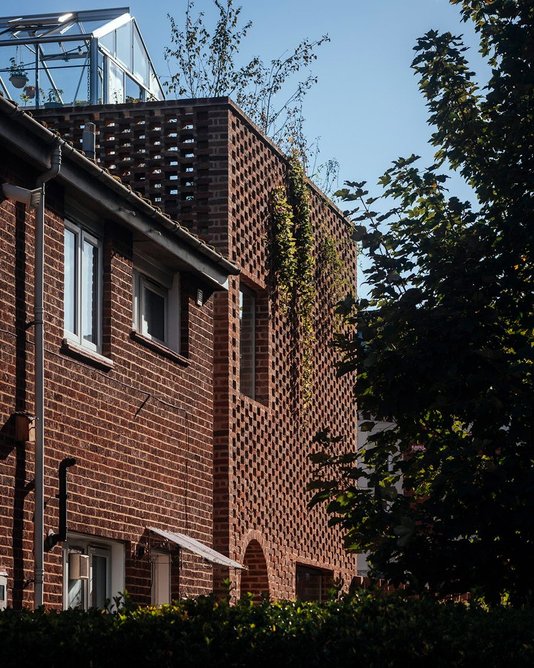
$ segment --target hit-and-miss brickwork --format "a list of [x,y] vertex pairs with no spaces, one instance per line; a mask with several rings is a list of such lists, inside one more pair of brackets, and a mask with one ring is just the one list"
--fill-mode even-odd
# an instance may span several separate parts
[[[309,408],[303,411],[296,370],[302,351],[289,318],[279,313],[269,278],[270,195],[274,188],[286,182],[287,159],[228,99],[109,106],[94,109],[64,109],[46,112],[46,120],[78,147],[85,122],[96,123],[96,152],[100,163],[228,256],[241,270],[240,278],[231,278],[229,293],[217,295],[215,302],[214,545],[218,550],[246,563],[265,559],[268,584],[259,586],[274,596],[294,596],[297,562],[327,570],[348,582],[355,573],[355,561],[342,550],[340,533],[328,527],[323,509],[308,511],[306,486],[313,474],[308,458],[314,433],[326,427],[347,437],[347,447],[354,447],[356,428],[351,379],[335,379],[335,351],[328,345],[335,326],[332,316],[333,286],[340,282],[318,263],[313,366],[313,393]],[[317,251],[324,236],[332,238],[342,259],[345,286],[355,284],[355,249],[343,216],[329,201],[311,186],[309,192]],[[252,288],[256,296],[256,392],[254,401],[240,392],[239,363],[239,284]],[[260,568],[251,569],[244,579],[249,588],[253,569],[260,580],[265,577]],[[239,574],[230,574],[239,589]]]
[[[72,469],[71,498],[77,513],[92,506],[90,527],[81,513],[70,518],[72,532],[101,534],[127,543],[126,588],[141,597],[149,595],[143,565],[147,550],[131,539],[152,522],[162,527],[162,516],[154,509],[162,507],[170,528],[190,534],[250,568],[245,572],[215,568],[214,588],[228,575],[237,589],[279,597],[296,596],[297,566],[314,567],[321,578],[341,577],[347,585],[355,573],[355,558],[344,552],[340,532],[328,527],[324,509],[307,510],[312,467],[308,459],[314,433],[323,428],[346,435],[345,448],[355,448],[356,421],[351,378],[335,378],[335,351],[328,345],[336,325],[331,308],[341,284],[352,287],[355,280],[355,249],[342,214],[310,184],[309,195],[318,256],[323,238],[333,240],[342,263],[342,279],[331,274],[327,265],[317,260],[312,399],[304,408],[298,370],[303,353],[290,316],[280,312],[270,278],[270,199],[273,188],[286,183],[288,163],[283,154],[227,99],[42,110],[38,116],[79,149],[84,124],[96,123],[96,157],[100,164],[236,263],[242,274],[229,277],[229,290],[218,292],[200,309],[191,301],[190,361],[186,365],[140,346],[131,336],[131,250],[127,236],[107,249],[109,287],[107,324],[110,351],[115,350],[112,370],[95,369],[56,350],[57,363],[65,374],[54,383],[58,417],[71,406],[78,448],[71,448],[71,428],[61,427],[59,451],[87,460],[88,471]],[[255,399],[240,391],[240,288],[246,286],[255,297],[256,356]],[[180,594],[211,587],[211,570],[196,562],[180,565]],[[56,337],[61,337],[61,273],[55,283]],[[106,480],[104,500],[99,497],[97,480]],[[53,220],[59,234],[62,228],[62,211]],[[54,463],[48,469],[49,485],[54,484]],[[59,273],[62,260],[49,258]],[[86,474],[90,482],[87,495],[82,488]],[[135,486],[147,490],[146,498],[136,493]],[[100,465],[108,461],[110,480]],[[13,467],[20,466],[20,457],[13,456]],[[313,578],[313,567],[305,575]]]

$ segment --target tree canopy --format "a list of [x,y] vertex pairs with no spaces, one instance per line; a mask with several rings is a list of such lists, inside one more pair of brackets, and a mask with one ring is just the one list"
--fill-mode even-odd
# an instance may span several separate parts
[[[327,502],[332,523],[342,525],[349,549],[368,553],[373,574],[416,589],[444,595],[469,591],[494,604],[505,597],[518,604],[533,600],[534,591],[534,425],[533,349],[534,131],[534,2],[530,0],[451,0],[478,32],[481,52],[492,68],[487,86],[479,88],[460,36],[430,31],[417,41],[413,66],[428,109],[436,161],[428,167],[419,167],[417,156],[397,159],[380,180],[383,198],[395,206],[380,216],[378,198],[370,197],[364,182],[350,182],[339,194],[355,208],[349,210],[355,222],[354,235],[370,258],[370,268],[364,272],[370,287],[368,299],[347,299],[338,307],[357,331],[335,338],[342,355],[339,374],[356,371],[355,388],[360,414],[368,417],[360,427],[370,434],[363,450],[340,457],[327,432],[318,435],[319,451],[313,455],[318,467],[312,503]],[[472,188],[474,204],[458,199],[447,190],[447,169],[457,170]]]

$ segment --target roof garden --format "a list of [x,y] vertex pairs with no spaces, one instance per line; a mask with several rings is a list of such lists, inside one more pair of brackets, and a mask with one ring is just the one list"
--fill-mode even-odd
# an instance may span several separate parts
[[137,24],[128,7],[108,9],[5,17],[0,18],[0,94],[20,104],[35,108],[69,105],[106,104],[132,101],[164,100],[164,94]]

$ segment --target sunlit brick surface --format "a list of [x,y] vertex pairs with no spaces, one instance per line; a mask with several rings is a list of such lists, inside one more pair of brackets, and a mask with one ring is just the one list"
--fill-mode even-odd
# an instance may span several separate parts
[[[261,545],[267,565],[270,595],[277,597],[295,596],[295,564],[301,563],[331,570],[347,584],[355,573],[355,558],[344,553],[339,532],[328,527],[324,509],[307,510],[310,494],[304,490],[313,473],[308,460],[314,433],[325,428],[346,436],[345,448],[355,448],[356,424],[351,378],[335,379],[336,353],[329,345],[335,325],[331,307],[339,284],[319,261],[316,270],[317,299],[315,311],[316,340],[313,346],[314,381],[310,406],[303,410],[299,374],[302,352],[293,322],[278,310],[270,279],[269,241],[270,195],[274,187],[285,183],[287,159],[226,99],[62,109],[39,113],[79,149],[83,124],[89,120],[97,124],[97,156],[102,165],[236,262],[241,269],[241,277],[231,279],[229,293],[214,296],[215,323],[213,499],[214,547],[238,560],[243,560],[251,539]],[[256,402],[239,393],[239,280],[256,292],[258,302]],[[332,238],[343,261],[344,286],[354,285],[356,258],[343,215],[316,190],[310,187],[310,200],[318,253],[323,236]],[[228,575],[221,569],[215,571],[217,580]],[[229,574],[239,589],[239,575]]]

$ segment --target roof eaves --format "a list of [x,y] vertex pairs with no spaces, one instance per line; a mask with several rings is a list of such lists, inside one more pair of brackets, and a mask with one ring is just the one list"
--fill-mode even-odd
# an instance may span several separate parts
[[114,176],[109,172],[82,154],[69,142],[64,139],[56,132],[46,127],[17,105],[0,95],[0,109],[4,108],[8,115],[13,118],[31,132],[39,137],[52,146],[59,143],[66,154],[85,171],[107,185],[112,190],[126,199],[134,206],[164,228],[175,235],[191,247],[217,265],[230,275],[239,275],[239,268],[211,246],[204,242],[182,225],[172,219],[161,210]]

